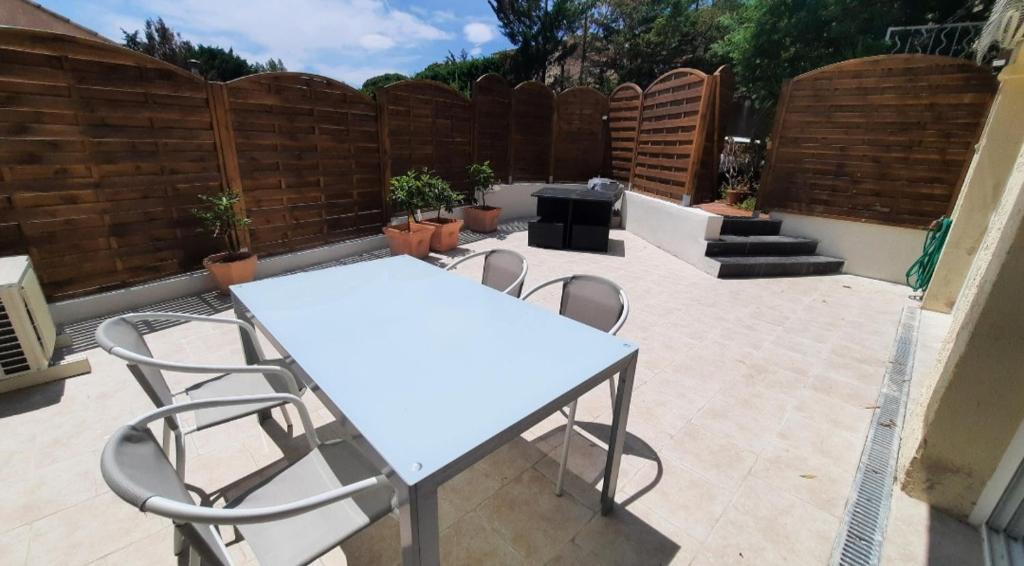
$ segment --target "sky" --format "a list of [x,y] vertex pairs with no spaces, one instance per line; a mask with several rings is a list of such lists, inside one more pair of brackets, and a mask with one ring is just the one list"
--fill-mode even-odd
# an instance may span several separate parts
[[46,7],[117,42],[122,41],[121,29],[132,31],[143,28],[146,19],[160,17],[184,38],[193,42],[230,48],[253,62],[279,57],[289,70],[313,72],[343,81],[358,88],[366,78],[387,72],[414,73],[430,63],[443,60],[449,51],[457,54],[463,49],[474,55],[484,55],[510,47],[485,0],[91,0],[35,0]]

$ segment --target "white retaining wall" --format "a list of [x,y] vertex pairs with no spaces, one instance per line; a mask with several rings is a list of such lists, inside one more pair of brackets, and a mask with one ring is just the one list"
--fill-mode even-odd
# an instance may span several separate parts
[[926,231],[922,230],[778,212],[772,212],[770,217],[783,220],[782,235],[812,238],[820,241],[816,253],[845,260],[844,273],[897,283],[905,284],[905,272],[921,254]]
[[624,194],[622,206],[623,226],[626,230],[642,238],[646,241],[712,275],[717,275],[718,264],[705,257],[707,241],[719,239],[723,217],[696,208],[688,207],[658,199],[635,192],[629,191]]

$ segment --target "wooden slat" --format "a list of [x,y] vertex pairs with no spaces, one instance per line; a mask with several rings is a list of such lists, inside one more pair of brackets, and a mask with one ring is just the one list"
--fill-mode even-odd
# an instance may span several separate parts
[[512,180],[517,181],[548,181],[550,176],[554,129],[555,95],[546,85],[533,81],[520,83],[513,91],[512,120]]
[[715,79],[693,69],[676,69],[661,76],[643,93],[641,118],[638,129],[631,186],[636,190],[678,202],[688,195],[695,198],[697,173],[706,142],[705,137],[709,127],[714,128],[715,107],[711,104],[714,94]]
[[474,83],[472,101],[475,118],[474,125],[474,154],[473,161],[478,163],[489,162],[497,178],[507,180],[511,174],[510,163],[512,88],[504,78],[496,74],[488,74],[481,77]]
[[759,196],[759,205],[808,214],[885,224],[923,228],[952,207],[996,89],[996,81],[989,70],[962,60],[920,55],[893,55],[858,59],[832,65],[794,78],[784,90],[777,112],[772,147]]
[[553,177],[555,181],[582,181],[605,174],[606,149],[606,118],[608,110],[608,98],[599,91],[590,87],[575,87],[559,93],[556,98],[557,110],[557,124],[554,144]]

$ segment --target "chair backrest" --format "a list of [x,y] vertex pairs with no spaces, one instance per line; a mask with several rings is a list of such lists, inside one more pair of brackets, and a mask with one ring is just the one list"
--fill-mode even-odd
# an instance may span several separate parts
[[[141,356],[152,358],[152,353],[141,334],[133,323],[119,317],[116,317],[103,322],[96,332],[97,340],[103,349],[109,352],[115,346]],[[163,407],[173,403],[173,395],[161,370],[155,367],[142,364],[128,363],[128,367],[139,384],[156,407]]]
[[495,249],[476,253],[460,258],[445,268],[447,270],[452,270],[466,261],[483,256],[484,262],[481,284],[518,298],[520,297],[528,268],[527,260],[520,254],[511,250]]
[[[146,501],[153,497],[161,497],[189,505],[195,505],[183,481],[146,425],[128,425],[120,428],[110,437],[101,456],[101,471],[105,481],[114,493],[142,511]],[[206,563],[218,566],[229,566],[231,562],[217,528],[211,525],[191,523],[175,523],[192,548],[197,551]]]
[[525,273],[527,269],[527,262],[523,256],[513,251],[500,249],[489,251],[485,258],[482,279],[482,284],[497,290],[502,291],[516,298],[520,297],[525,279]]
[[539,290],[562,281],[562,289],[559,312],[562,315],[602,331],[614,334],[621,328],[629,314],[629,305],[626,293],[619,285],[605,278],[589,275],[572,275],[549,280],[535,287],[526,293],[524,300]]

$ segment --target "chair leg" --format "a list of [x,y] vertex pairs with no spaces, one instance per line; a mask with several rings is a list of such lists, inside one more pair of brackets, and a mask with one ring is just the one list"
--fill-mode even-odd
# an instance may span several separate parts
[[290,433],[293,429],[293,424],[287,407],[283,405],[280,408],[281,411],[288,430]]
[[555,492],[556,496],[561,496],[563,492],[564,475],[567,465],[571,438],[574,425],[577,406],[578,401],[573,401],[569,408],[569,413],[562,447],[559,470],[557,478]]

